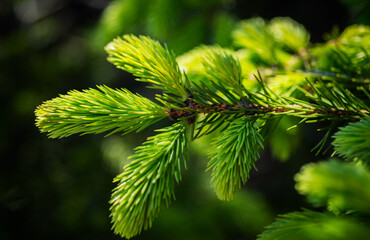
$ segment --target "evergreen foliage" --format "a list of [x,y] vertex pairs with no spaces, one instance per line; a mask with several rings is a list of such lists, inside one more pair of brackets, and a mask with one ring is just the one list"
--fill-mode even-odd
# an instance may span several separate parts
[[[63,137],[78,133],[124,132],[139,131],[166,117],[176,122],[171,126],[160,130],[159,134],[150,138],[141,146],[137,147],[123,173],[116,178],[118,185],[113,192],[111,202],[112,219],[114,231],[124,237],[130,238],[149,228],[161,208],[168,205],[174,197],[174,187],[181,179],[181,164],[185,165],[188,143],[205,135],[218,133],[210,145],[208,170],[212,170],[211,184],[220,199],[231,200],[234,194],[248,179],[262,150],[281,119],[296,119],[295,127],[305,124],[320,122],[327,125],[322,130],[327,132],[317,146],[319,153],[338,128],[333,144],[338,154],[358,164],[340,162],[335,160],[304,166],[296,178],[298,192],[306,195],[314,205],[327,206],[332,213],[324,213],[307,210],[283,215],[264,232],[259,239],[347,239],[351,236],[359,240],[370,234],[357,215],[369,214],[370,186],[368,164],[370,152],[370,135],[369,120],[370,104],[369,74],[370,28],[365,26],[351,26],[338,37],[320,45],[310,45],[308,32],[299,24],[288,18],[276,18],[269,22],[257,17],[240,23],[232,33],[237,50],[225,49],[218,46],[205,46],[199,47],[176,59],[170,50],[148,37],[129,35],[117,38],[107,45],[108,60],[119,68],[131,73],[141,81],[150,83],[149,87],[163,91],[155,97],[162,105],[125,90],[114,90],[104,86],[98,90],[72,91],[67,94],[46,102],[36,109],[36,125],[51,137]],[[278,151],[276,141],[271,141],[272,148]],[[344,215],[351,212],[357,213],[350,216]]]

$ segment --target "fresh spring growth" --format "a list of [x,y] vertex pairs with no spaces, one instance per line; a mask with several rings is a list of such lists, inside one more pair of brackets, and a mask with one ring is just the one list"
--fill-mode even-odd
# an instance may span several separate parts
[[[340,215],[345,211],[362,211],[368,213],[368,197],[358,193],[370,187],[368,167],[370,152],[369,140],[370,132],[369,123],[370,101],[369,77],[370,67],[370,28],[365,26],[354,26],[345,31],[337,40],[316,46],[309,44],[309,34],[301,25],[288,18],[277,18],[268,22],[258,17],[240,23],[232,34],[237,50],[225,49],[219,46],[203,46],[195,49],[177,59],[167,47],[148,37],[129,35],[118,37],[106,46],[109,61],[119,68],[134,75],[136,80],[149,83],[149,87],[161,90],[162,94],[156,95],[156,102],[124,89],[112,89],[106,86],[80,91],[71,91],[66,94],[45,102],[36,109],[36,125],[51,138],[67,137],[73,134],[120,133],[138,132],[165,118],[171,119],[173,124],[160,130],[136,149],[124,171],[114,179],[117,185],[112,194],[110,209],[114,232],[126,238],[130,238],[151,227],[161,208],[167,207],[174,198],[175,185],[180,183],[182,169],[186,169],[189,143],[206,135],[216,135],[210,143],[208,171],[212,171],[211,185],[220,199],[229,201],[248,179],[251,171],[266,145],[279,152],[278,143],[286,140],[268,141],[273,134],[282,119],[296,119],[294,127],[306,124],[319,122],[326,123],[326,127],[319,130],[327,132],[316,148],[320,153],[335,131],[333,144],[338,155],[357,163],[350,166],[343,162],[333,161],[316,165],[306,165],[297,176],[297,190],[312,199],[314,204],[328,205],[331,214],[307,210],[283,215],[260,235],[258,239],[328,239],[334,235],[326,229],[340,227],[336,233],[343,237],[353,234],[358,237],[370,235],[369,231],[361,225],[356,217]],[[351,185],[336,186],[338,177],[354,176]],[[350,231],[342,230],[343,225],[355,227]],[[345,190],[351,186],[351,197]],[[291,152],[286,150],[283,158]],[[313,182],[318,186],[311,189]]]

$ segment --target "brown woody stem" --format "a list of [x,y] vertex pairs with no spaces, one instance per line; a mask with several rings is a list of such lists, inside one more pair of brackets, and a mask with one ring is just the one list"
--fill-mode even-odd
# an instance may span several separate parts
[[195,121],[195,113],[202,113],[204,114],[216,112],[239,113],[242,111],[246,115],[253,115],[266,114],[268,113],[276,115],[286,112],[297,113],[301,113],[296,115],[304,117],[308,117],[311,115],[328,115],[335,118],[351,118],[353,122],[360,120],[358,117],[368,114],[370,114],[366,111],[359,111],[362,113],[347,110],[343,109],[337,109],[333,108],[329,109],[317,109],[313,107],[303,107],[299,105],[286,105],[283,107],[268,107],[262,106],[255,104],[248,103],[241,99],[242,104],[236,104],[230,105],[224,104],[205,106],[197,103],[191,99],[187,98],[184,102],[186,106],[180,110],[172,109],[168,112],[170,120],[174,120],[182,118],[186,118],[189,124],[193,124]]

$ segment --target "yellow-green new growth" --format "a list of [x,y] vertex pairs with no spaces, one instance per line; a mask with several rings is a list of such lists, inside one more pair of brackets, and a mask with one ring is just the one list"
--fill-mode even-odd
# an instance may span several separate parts
[[211,183],[218,197],[223,200],[231,200],[233,197],[235,192],[241,188],[242,184],[245,184],[248,179],[251,168],[255,167],[255,163],[259,156],[259,150],[263,149],[263,139],[259,132],[256,123],[249,121],[244,118],[239,118],[239,119],[232,121],[230,125],[213,141],[210,154],[210,159],[207,170],[212,169],[212,178]]
[[124,172],[115,178],[115,182],[118,182],[118,186],[114,190],[111,200],[111,214],[114,232],[124,237],[130,238],[151,227],[153,221],[161,208],[168,205],[174,197],[174,191],[175,183],[179,183],[181,179],[181,164],[186,165],[186,157],[184,153],[187,149],[188,140],[187,139],[184,124],[177,123],[172,126],[159,130],[161,133],[148,139],[143,145],[136,148],[136,152],[130,157],[131,163],[126,166]]
[[163,108],[151,101],[137,94],[135,95],[126,89],[116,90],[110,88],[106,86],[98,86],[99,90],[93,89],[85,90],[81,92],[75,90],[71,91],[66,94],[45,102],[36,108],[36,124],[39,128],[41,132],[47,132],[50,138],[57,138],[66,137],[75,134],[86,134],[99,133],[111,131],[109,134],[120,132],[127,133],[133,131],[139,131],[151,125],[167,116]]
[[214,82],[216,84],[226,86],[229,91],[234,92],[238,96],[245,96],[245,90],[242,84],[242,73],[240,64],[238,60],[233,57],[230,53],[221,49],[212,49],[204,56],[202,64],[205,68],[206,76],[209,80]]
[[188,96],[185,86],[182,74],[174,56],[172,52],[158,42],[148,37],[143,36],[137,37],[133,35],[126,35],[121,38],[119,37],[115,39],[105,47],[105,49],[109,55],[108,60],[121,69],[131,73],[135,76],[141,78],[136,80],[153,83],[155,88],[161,89],[167,92],[179,96],[184,99]]

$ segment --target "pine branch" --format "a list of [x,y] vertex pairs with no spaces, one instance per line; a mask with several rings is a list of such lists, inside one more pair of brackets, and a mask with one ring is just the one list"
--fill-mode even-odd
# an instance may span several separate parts
[[160,43],[148,37],[143,36],[137,37],[133,35],[124,35],[123,38],[116,38],[104,48],[109,55],[108,60],[119,68],[131,73],[135,76],[140,78],[139,81],[154,83],[154,88],[161,89],[166,92],[179,96],[185,99],[188,94],[184,83],[182,74],[173,54],[166,47],[162,47]]
[[115,182],[118,182],[118,186],[114,190],[111,200],[111,216],[115,233],[119,234],[123,237],[130,238],[140,233],[144,229],[150,228],[154,219],[158,214],[159,210],[164,206],[168,206],[171,201],[174,197],[174,189],[175,183],[179,183],[181,179],[181,164],[185,165],[187,146],[187,139],[184,125],[177,123],[169,127],[159,130],[161,133],[148,139],[143,145],[136,148],[136,152],[129,158],[133,161],[126,166],[124,172],[115,178]]
[[220,133],[219,137],[213,140],[210,152],[210,159],[207,170],[212,169],[212,178],[211,183],[218,197],[223,200],[231,200],[235,192],[240,189],[242,183],[245,184],[249,177],[249,173],[252,167],[255,167],[255,163],[259,156],[259,150],[263,148],[263,141],[262,137],[258,131],[258,127],[255,123],[244,118],[240,118],[231,122],[229,126]]
[[357,240],[362,240],[367,238],[370,234],[370,230],[354,218],[347,216],[338,216],[331,214],[312,211],[305,209],[301,212],[294,212],[282,215],[273,223],[265,228],[267,228],[258,238],[258,240],[329,240],[327,239],[346,240],[350,239]]
[[370,172],[362,165],[351,165],[340,162],[336,160],[331,160],[331,161],[314,164],[315,163],[308,164],[302,167],[301,172],[295,176],[295,180],[297,181],[296,188],[298,192],[308,196],[308,200],[317,206],[324,206],[329,203],[328,208],[335,213],[351,210],[370,213],[370,187]]
[[92,89],[81,91],[70,91],[69,93],[45,102],[36,109],[36,124],[39,128],[41,132],[47,132],[50,138],[57,138],[66,137],[78,133],[84,134],[99,133],[111,131],[108,135],[118,132],[128,133],[132,131],[139,131],[151,125],[167,116],[165,111],[160,106],[141,96],[132,93],[125,89],[119,90],[115,90],[105,86],[98,86],[98,90]]

